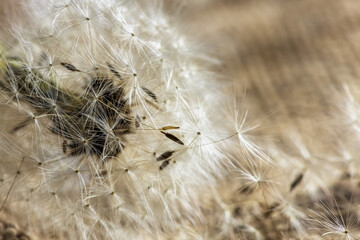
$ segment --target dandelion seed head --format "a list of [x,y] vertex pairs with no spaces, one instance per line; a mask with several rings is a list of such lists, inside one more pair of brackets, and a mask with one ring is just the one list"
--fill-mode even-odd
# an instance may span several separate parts
[[[164,10],[161,1],[154,1],[150,4],[143,1],[130,2],[109,0],[96,2],[85,0],[78,1],[52,0],[42,9],[34,3],[29,3],[34,10],[28,24],[11,29],[14,45],[3,43],[5,51],[0,57],[0,89],[9,112],[15,112],[19,115],[15,122],[1,121],[1,150],[12,156],[0,162],[6,162],[6,169],[17,169],[21,161],[15,152],[20,149],[18,154],[26,156],[16,188],[16,193],[34,188],[24,209],[19,194],[12,194],[17,201],[9,204],[22,207],[28,215],[35,211],[42,220],[44,231],[50,233],[55,227],[58,234],[78,239],[119,239],[119,234],[155,236],[161,229],[172,229],[184,219],[195,222],[203,219],[199,198],[201,188],[214,185],[217,178],[223,177],[228,169],[234,167],[226,154],[223,142],[237,137],[245,153],[265,157],[261,150],[251,143],[244,128],[237,126],[234,132],[228,130],[227,124],[220,124],[223,117],[217,109],[221,97],[217,95],[215,76],[208,70],[215,62],[200,50]],[[4,170],[1,174],[9,185],[11,177],[6,175]],[[257,183],[261,185],[267,181],[258,176]],[[32,204],[34,210],[27,210]],[[225,215],[229,219],[229,210]]]

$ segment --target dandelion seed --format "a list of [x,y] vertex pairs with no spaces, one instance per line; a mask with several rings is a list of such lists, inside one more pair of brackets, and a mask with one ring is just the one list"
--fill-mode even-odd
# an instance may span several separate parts
[[301,182],[303,178],[303,174],[301,172],[294,180],[291,184],[290,187],[290,191],[291,191],[297,187]]
[[155,94],[151,91],[148,89],[144,87],[142,87],[142,88],[146,94],[150,97],[156,102],[157,102],[157,98]]
[[159,168],[161,170],[162,170],[168,166],[170,162],[170,160],[166,160],[163,162],[162,163]]
[[169,151],[162,153],[157,159],[156,157],[156,161],[160,161],[165,160],[171,157],[175,151]]
[[15,133],[29,124],[33,119],[34,118],[29,118],[27,119],[22,122],[16,127],[11,130],[11,133]]
[[62,150],[65,155],[67,151],[66,152],[67,148],[67,140],[64,140],[62,146]]
[[184,144],[180,139],[173,135],[172,134],[161,131],[161,133],[165,135],[166,137],[175,142],[181,145],[185,145]]
[[159,130],[165,130],[163,131],[168,130],[178,129],[181,127],[171,126],[166,126],[164,127],[163,127]]
[[109,63],[107,63],[107,65],[109,69],[119,80],[123,80],[122,77],[118,71],[116,71],[114,67]]
[[73,65],[69,63],[61,62],[60,64],[65,68],[68,70],[76,72],[80,72],[80,70],[79,70]]

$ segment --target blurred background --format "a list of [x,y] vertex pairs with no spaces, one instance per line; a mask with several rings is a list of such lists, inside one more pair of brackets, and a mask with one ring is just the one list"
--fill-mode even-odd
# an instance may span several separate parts
[[269,127],[265,133],[272,133],[277,130],[276,135],[288,135],[290,130],[300,133],[309,147],[318,152],[324,151],[328,153],[338,151],[333,148],[334,135],[341,138],[347,136],[338,136],[338,131],[343,131],[337,123],[345,121],[342,117],[343,113],[344,89],[348,87],[353,93],[358,92],[359,81],[360,39],[360,5],[358,1],[350,0],[341,1],[335,0],[226,0],[222,1],[208,0],[187,1],[184,18],[194,33],[198,33],[207,43],[211,42],[215,48],[216,55],[223,60],[221,65],[217,71],[222,73],[225,81],[232,81],[240,85],[241,91],[246,92],[247,104],[251,110],[268,121]]

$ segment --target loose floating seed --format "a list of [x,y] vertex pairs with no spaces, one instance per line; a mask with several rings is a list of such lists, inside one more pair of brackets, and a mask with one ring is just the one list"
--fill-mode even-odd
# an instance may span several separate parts
[[157,102],[157,98],[155,94],[151,91],[148,89],[144,87],[142,87],[142,88],[147,95],[153,99],[154,99],[155,102]]
[[175,151],[169,151],[162,153],[156,160],[156,161],[160,161],[165,160],[171,157]]
[[172,134],[161,131],[161,133],[165,135],[166,137],[175,142],[181,145],[185,145],[184,144],[180,139],[173,135]]
[[61,62],[60,64],[65,68],[68,70],[76,72],[80,72],[80,70],[79,70],[73,65],[69,63]]
[[161,170],[162,170],[168,166],[170,162],[170,160],[167,160],[163,162],[162,163],[159,168]]
[[300,184],[303,178],[303,174],[302,173],[298,175],[292,183],[290,187],[290,191],[291,191],[297,186]]

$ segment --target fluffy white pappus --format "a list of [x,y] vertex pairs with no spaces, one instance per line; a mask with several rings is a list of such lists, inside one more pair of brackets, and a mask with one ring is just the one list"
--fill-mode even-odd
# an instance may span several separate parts
[[354,240],[360,238],[359,226],[358,228],[359,221],[358,216],[354,215],[349,209],[341,209],[344,207],[340,207],[334,198],[332,202],[321,202],[317,205],[317,209],[311,211],[311,220],[315,225],[314,229],[320,232],[322,237],[326,239],[337,239]]
[[[1,34],[12,40],[0,42],[0,86],[4,113],[1,119],[1,165],[1,211],[26,215],[17,222],[22,226],[29,226],[29,230],[38,237],[68,239],[129,239],[160,238],[186,222],[194,224],[205,221],[201,198],[204,189],[211,189],[217,181],[238,165],[231,160],[226,152],[232,146],[240,151],[244,158],[270,162],[269,158],[251,140],[247,133],[253,127],[245,127],[246,115],[241,118],[236,111],[231,119],[221,108],[224,98],[211,67],[218,62],[202,51],[201,45],[187,35],[185,30],[167,10],[162,1],[117,1],[113,0],[91,1],[54,0],[47,2],[45,8],[34,1],[27,1],[30,16],[26,24],[14,25]],[[36,214],[37,227],[31,219],[31,214]],[[225,224],[231,224],[225,215]]]
[[333,114],[334,115],[333,119],[332,124],[336,130],[337,142],[337,152],[343,160],[343,163],[348,167],[347,171],[353,176],[358,175],[358,167],[360,163],[358,156],[358,148],[360,137],[359,131],[360,131],[359,117],[360,115],[360,106],[359,91],[358,87],[353,84],[344,84],[342,89],[339,90],[335,96],[336,96],[337,103],[336,108]]
[[359,99],[357,99],[358,94],[358,90],[356,87],[352,86],[351,87],[345,84],[344,83],[343,90],[343,94],[341,94],[341,99],[339,102],[338,107],[342,114],[340,115],[343,119],[340,120],[338,117],[339,122],[340,121],[342,120],[342,124],[350,127],[358,133],[360,129],[359,126],[360,106]]

